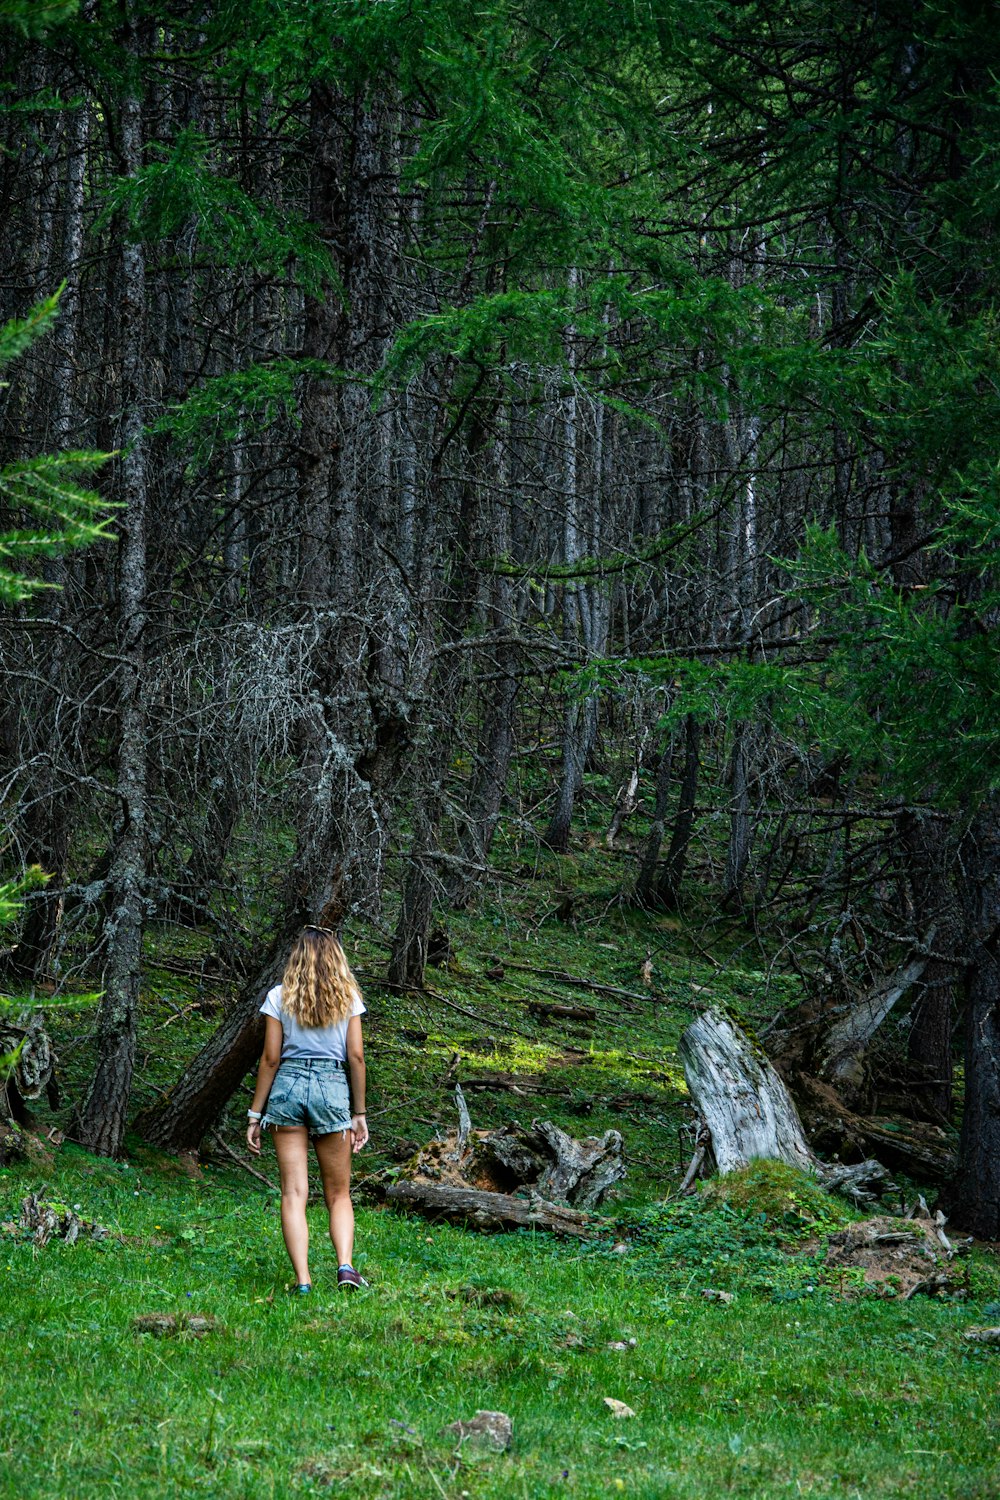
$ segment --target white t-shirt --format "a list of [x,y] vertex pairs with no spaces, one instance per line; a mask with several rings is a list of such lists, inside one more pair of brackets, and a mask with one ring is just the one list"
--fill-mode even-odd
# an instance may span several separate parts
[[[261,1014],[274,1017],[281,1022],[283,1034],[281,1059],[322,1058],[346,1061],[346,1045],[348,1017],[324,1027],[306,1028],[285,1012],[282,1003],[282,988],[280,984],[269,991],[260,1010]],[[351,1016],[363,1014],[367,1008],[359,998],[353,1002]]]

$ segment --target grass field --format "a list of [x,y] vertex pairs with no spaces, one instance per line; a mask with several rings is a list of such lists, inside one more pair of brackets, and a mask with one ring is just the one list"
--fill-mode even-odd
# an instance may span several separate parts
[[[288,1297],[276,1204],[248,1180],[208,1168],[196,1182],[143,1161],[111,1166],[65,1147],[47,1190],[111,1229],[110,1239],[35,1247],[10,1237],[3,1242],[3,1419],[0,1479],[3,1496],[206,1495],[252,1497],[334,1493],[349,1496],[701,1496],[994,1497],[1000,1490],[996,1355],[962,1339],[997,1290],[991,1266],[973,1268],[973,1303],[837,1301],[796,1276],[783,1291],[725,1241],[719,1215],[703,1210],[707,1237],[687,1232],[675,1253],[653,1234],[591,1250],[526,1234],[487,1239],[366,1208],[359,1213],[359,1258],[372,1289],[352,1298],[336,1292],[331,1252],[314,1256],[316,1290],[309,1300]],[[481,1408],[503,1410],[514,1420],[509,1453],[471,1453],[441,1429]],[[152,1312],[215,1317],[216,1332],[158,1337],[133,1330],[134,1317]],[[6,1207],[29,1182],[8,1171],[1,1184]],[[701,1295],[722,1278],[736,1293],[728,1305]],[[603,1398],[627,1402],[636,1416],[615,1419]]]
[[[454,1119],[453,1082],[466,1079],[475,1125],[546,1115],[579,1135],[618,1126],[626,1137],[631,1173],[598,1244],[565,1244],[527,1233],[490,1238],[401,1217],[359,1198],[358,1261],[372,1288],[350,1299],[338,1293],[320,1207],[313,1209],[315,1294],[291,1299],[274,1193],[220,1154],[195,1166],[152,1155],[137,1140],[123,1163],[92,1159],[67,1142],[47,1160],[0,1171],[0,1318],[3,1334],[0,1495],[14,1497],[343,1495],[353,1497],[593,1497],[834,1496],[860,1500],[905,1496],[991,1500],[1000,1493],[1000,1353],[963,1338],[969,1324],[1000,1321],[1000,1280],[993,1256],[972,1257],[965,1300],[879,1300],[825,1277],[822,1237],[850,1212],[806,1183],[667,1203],[686,1157],[684,1085],[674,1046],[693,1006],[712,993],[753,1022],[784,997],[741,950],[690,942],[682,930],[615,909],[603,913],[595,891],[593,916],[576,930],[525,909],[512,925],[492,920],[489,908],[453,924],[454,963],[429,975],[430,996],[398,998],[367,984],[372,1148],[366,1170],[387,1166]],[[155,966],[171,949],[169,934],[151,933],[138,1102],[165,1084],[215,1022],[196,983]],[[35,1189],[108,1228],[109,1238],[36,1247],[15,1227],[22,1196]],[[587,994],[599,1015],[594,1027],[552,1029],[529,1016],[531,997],[573,998],[552,971],[570,971],[632,995]],[[53,1012],[69,1098],[89,1069],[90,1012]],[[478,1452],[442,1429],[482,1408],[505,1411],[514,1423],[509,1452]],[[135,1318],[172,1313],[181,1331],[161,1338],[134,1328]],[[223,1135],[237,1151],[246,1098],[236,1096]],[[371,937],[354,949],[362,971],[377,972],[381,953]],[[646,952],[653,952],[655,1000],[637,978]],[[493,1074],[522,1079],[526,1093],[487,1087]],[[190,1316],[218,1320],[202,1338],[184,1328]],[[604,1398],[626,1403],[635,1416],[615,1417]],[[268,1147],[261,1169],[276,1176]]]

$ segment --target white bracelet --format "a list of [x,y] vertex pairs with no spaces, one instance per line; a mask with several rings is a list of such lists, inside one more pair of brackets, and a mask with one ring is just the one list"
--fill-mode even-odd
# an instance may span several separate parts
[[262,1113],[251,1109],[248,1112],[248,1119],[253,1122],[259,1122],[262,1117]]

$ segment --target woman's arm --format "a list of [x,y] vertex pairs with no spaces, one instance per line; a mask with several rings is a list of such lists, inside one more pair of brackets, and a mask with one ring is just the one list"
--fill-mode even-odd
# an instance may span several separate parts
[[[264,1047],[260,1062],[251,1110],[259,1115],[263,1113],[280,1062],[283,1037],[281,1021],[274,1017],[267,1015]],[[260,1152],[261,1129],[260,1120],[250,1119],[247,1128],[247,1143],[250,1150],[256,1154]]]
[[352,1106],[352,1139],[354,1152],[360,1151],[370,1138],[365,1116],[366,1104],[366,1069],[360,1016],[353,1016],[349,1019],[346,1042]]

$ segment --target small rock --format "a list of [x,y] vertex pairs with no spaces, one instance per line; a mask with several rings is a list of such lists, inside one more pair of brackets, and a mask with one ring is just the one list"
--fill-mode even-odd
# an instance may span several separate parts
[[993,1344],[1000,1345],[1000,1327],[971,1327],[965,1331],[964,1335],[966,1339],[985,1344]]
[[632,1418],[636,1415],[635,1411],[622,1401],[609,1397],[603,1397],[604,1403],[609,1409],[611,1413],[615,1418],[620,1419]]
[[477,1410],[473,1418],[454,1422],[442,1429],[442,1434],[447,1434],[464,1442],[496,1451],[504,1451],[509,1448],[512,1440],[513,1425],[510,1417],[501,1411]]

